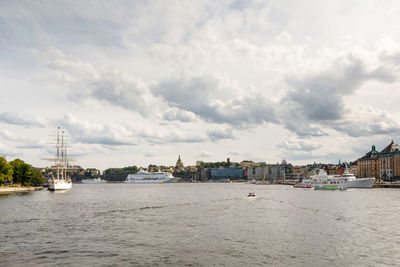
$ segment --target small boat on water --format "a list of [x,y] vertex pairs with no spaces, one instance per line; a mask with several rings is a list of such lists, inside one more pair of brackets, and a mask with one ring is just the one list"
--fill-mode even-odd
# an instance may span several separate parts
[[251,197],[255,197],[255,193],[254,192],[250,192],[248,195],[249,199]]

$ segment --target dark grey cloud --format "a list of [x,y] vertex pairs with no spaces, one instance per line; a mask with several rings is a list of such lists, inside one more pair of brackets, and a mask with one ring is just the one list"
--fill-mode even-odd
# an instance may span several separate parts
[[331,124],[331,127],[337,131],[345,133],[350,136],[353,137],[371,136],[378,135],[397,135],[400,131],[400,117],[392,116],[389,112],[375,110],[370,107],[366,107],[353,111],[354,120],[345,120],[334,123]]
[[281,104],[286,104],[296,112],[300,112],[304,117],[311,121],[325,121],[336,120],[342,118],[346,110],[344,107],[343,96],[352,95],[365,81],[372,80],[387,82],[392,82],[396,80],[396,75],[390,70],[383,67],[379,67],[371,71],[367,71],[365,64],[360,60],[349,56],[345,63],[340,62],[327,71],[316,75],[299,79],[289,78],[287,81],[289,85],[296,89],[289,92],[286,97],[282,99]]
[[288,92],[286,96],[281,99],[279,108],[283,119],[282,124],[288,129],[300,136],[319,136],[325,134],[322,128],[333,128],[338,130],[342,129],[336,124],[341,120],[351,111],[344,103],[344,98],[354,93],[365,82],[369,80],[373,80],[387,83],[394,82],[397,78],[393,70],[383,67],[378,67],[371,71],[367,70],[365,64],[360,60],[353,57],[349,57],[343,62],[339,62],[334,66],[328,70],[318,74],[302,78],[288,78],[287,82],[293,89]]
[[164,120],[171,121],[192,122],[196,121],[196,116],[194,113],[183,110],[175,109],[171,109],[171,110],[165,113],[163,117]]
[[215,141],[223,139],[234,139],[235,137],[232,128],[227,127],[225,128],[216,128],[207,131],[208,137],[213,141]]
[[65,116],[59,119],[55,119],[54,122],[55,125],[60,125],[62,129],[66,129],[65,130],[66,135],[70,137],[74,143],[93,144],[97,144],[109,146],[137,145],[136,140],[132,137],[133,133],[124,127],[122,126],[116,126],[109,124],[105,124],[91,123],[84,121],[79,120],[70,114],[66,114]]
[[270,101],[259,94],[244,95],[236,94],[234,88],[230,88],[221,84],[219,80],[210,76],[197,76],[188,78],[185,77],[165,80],[158,83],[152,90],[155,95],[160,97],[170,105],[179,109],[191,112],[208,122],[225,123],[237,126],[250,124],[276,121],[273,105]]
[[18,125],[28,127],[43,127],[43,124],[35,119],[23,118],[20,116],[14,113],[8,112],[2,112],[4,113],[0,113],[0,122],[6,123],[9,124]]
[[152,115],[158,115],[161,104],[151,93],[148,89],[146,85],[137,80],[134,76],[129,74],[107,69],[103,69],[98,66],[93,65],[75,58],[67,56],[58,50],[51,49],[47,52],[52,56],[47,62],[47,67],[55,71],[57,82],[64,83],[65,86],[70,89],[70,100],[82,102],[89,100],[93,100],[124,108],[138,113],[144,117],[148,117]]

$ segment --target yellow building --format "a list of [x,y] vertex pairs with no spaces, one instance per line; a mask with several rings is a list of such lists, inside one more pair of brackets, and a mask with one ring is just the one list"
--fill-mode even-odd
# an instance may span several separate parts
[[379,151],[376,151],[375,145],[373,145],[371,151],[358,160],[357,169],[358,178],[373,177],[380,179]]
[[399,163],[400,151],[400,147],[392,141],[384,150],[383,150],[379,153],[380,175],[380,179],[387,181],[399,180],[400,178],[400,168]]
[[400,180],[400,147],[392,141],[392,142],[380,152],[376,151],[375,146],[372,146],[372,150],[363,157],[358,160],[357,171],[359,175],[358,178],[370,177],[374,177],[381,180],[387,181],[391,181]]

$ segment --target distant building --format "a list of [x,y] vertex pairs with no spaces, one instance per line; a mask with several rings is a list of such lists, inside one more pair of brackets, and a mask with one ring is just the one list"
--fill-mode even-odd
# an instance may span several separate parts
[[250,166],[246,168],[247,172],[247,179],[250,180],[261,180],[266,178],[267,176],[269,166]]
[[241,168],[214,168],[210,169],[210,180],[221,180],[225,179],[236,180],[243,179],[244,175],[243,169]]
[[196,166],[201,166],[204,162],[205,161],[196,161]]
[[158,170],[158,169],[157,165],[153,165],[152,164],[148,165],[148,172],[157,172]]
[[400,179],[400,147],[396,144],[392,140],[390,144],[384,149],[379,153],[378,158],[379,156],[380,174],[380,179],[387,181],[398,180]]
[[180,171],[184,170],[184,166],[182,161],[180,157],[180,154],[176,163],[175,168],[176,169]]
[[198,172],[198,167],[196,166],[187,166],[185,169],[189,172],[193,172],[191,173],[195,172]]
[[349,168],[349,172],[353,174],[355,175],[353,176],[359,177],[358,168],[358,161],[354,162],[353,162],[351,166]]
[[391,143],[380,152],[377,151],[373,144],[371,151],[365,154],[362,158],[358,159],[357,168],[358,178],[370,177],[374,177],[386,181],[395,181],[400,180],[400,148],[392,139]]
[[208,181],[210,178],[210,173],[211,173],[210,169],[201,169],[199,173],[199,180],[202,181]]
[[357,168],[357,177],[361,178],[370,177],[380,178],[380,171],[379,160],[378,155],[379,157],[379,153],[376,149],[375,145],[372,145],[371,150],[371,151],[365,154],[362,158],[358,159]]
[[249,167],[255,167],[260,166],[260,163],[256,163],[252,161],[245,160],[241,162],[240,165],[243,169],[247,169]]

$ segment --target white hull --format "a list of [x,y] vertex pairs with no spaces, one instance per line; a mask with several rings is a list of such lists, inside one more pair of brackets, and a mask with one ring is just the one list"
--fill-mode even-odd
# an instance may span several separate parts
[[174,178],[172,179],[164,179],[140,180],[132,180],[132,179],[128,181],[127,179],[125,182],[125,183],[136,184],[152,184],[169,183],[174,183],[178,180]]
[[341,175],[327,175],[324,170],[319,170],[319,174],[311,176],[310,179],[303,180],[302,185],[311,185],[315,187],[330,186],[334,185],[338,187],[349,188],[372,188],[375,182],[375,178],[362,178],[358,179],[352,174],[348,173],[346,168],[346,172]]
[[144,171],[141,170],[135,174],[129,174],[126,179],[124,183],[143,184],[153,184],[168,183],[172,183],[177,182],[178,178],[175,178],[171,173],[163,172],[156,172],[152,173]]
[[49,185],[49,190],[67,190],[72,188],[72,183],[71,181],[67,181],[62,179],[56,180],[58,179],[53,179],[55,180],[50,180]]
[[332,185],[337,185],[338,187],[349,188],[372,188],[375,181],[375,178],[362,178],[364,179],[359,179],[348,181],[347,182],[341,181],[337,183],[329,183],[328,181],[324,182],[314,182],[308,183],[315,187],[317,186]]
[[374,183],[375,183],[375,178],[362,178],[351,181],[346,185],[348,186],[344,186],[342,187],[353,188],[372,188]]

